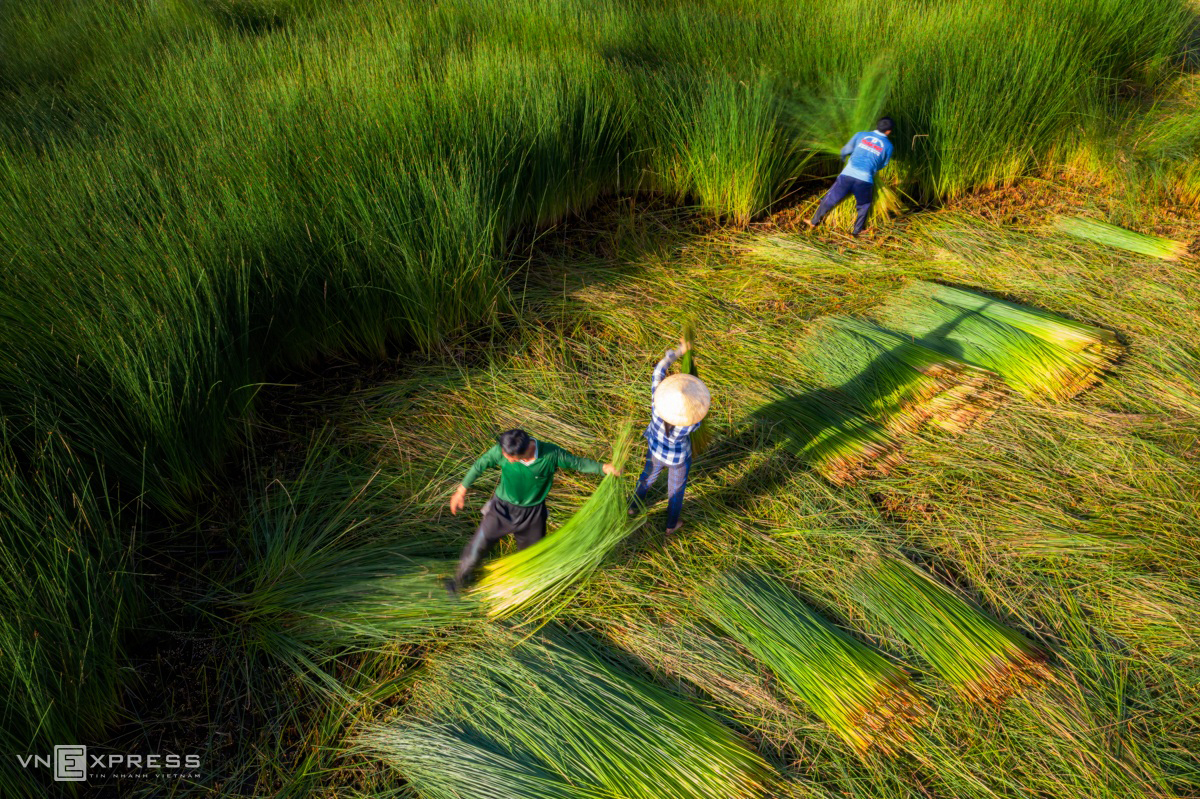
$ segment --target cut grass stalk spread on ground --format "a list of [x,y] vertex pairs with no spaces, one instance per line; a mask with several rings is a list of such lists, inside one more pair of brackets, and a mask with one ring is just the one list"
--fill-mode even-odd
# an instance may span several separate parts
[[617,795],[571,784],[524,753],[506,752],[505,747],[474,732],[457,726],[436,724],[422,718],[404,722],[371,726],[359,737],[356,749],[387,762],[426,799],[462,799],[468,797],[486,799],[617,799]]
[[1102,375],[1124,351],[1113,332],[1075,321],[1057,315],[962,289],[919,281],[887,302],[878,314],[883,325],[914,337],[920,344],[999,373],[1013,388],[1034,399],[1067,400],[1101,379]]
[[417,701],[431,710],[436,718],[469,725],[487,738],[505,742],[511,751],[526,751],[573,784],[585,786],[629,799],[707,799],[714,796],[736,798],[762,796],[768,769],[764,761],[708,713],[610,661],[595,644],[578,635],[558,631],[521,640],[506,630],[493,628],[483,633],[492,639],[477,646],[459,647],[430,662],[430,680],[417,688]]
[[[486,564],[483,576],[471,593],[486,604],[489,618],[505,618],[521,610],[533,618],[548,619],[568,603],[583,580],[598,568],[608,554],[633,528],[635,521],[628,514],[628,480],[621,475],[606,475],[590,498],[563,526],[533,545]],[[623,468],[632,447],[632,425],[627,423],[614,442],[612,464],[619,469]]]
[[778,398],[756,409],[755,416],[773,425],[775,433],[782,437],[784,448],[801,458],[822,476],[837,485],[847,485],[872,474],[887,474],[900,460],[899,443],[880,426],[864,417],[863,412],[852,403],[848,397],[836,389],[814,388],[801,395],[776,387]]
[[712,620],[745,647],[845,741],[862,753],[874,746],[886,752],[891,738],[907,738],[906,726],[929,709],[912,688],[907,673],[875,651],[825,621],[775,578],[728,572],[702,590],[701,605]]
[[885,554],[870,553],[863,558],[853,580],[853,595],[868,615],[880,620],[926,660],[963,698],[995,703],[1049,675],[1042,652],[1019,633],[999,623],[905,560]]
[[1186,242],[1175,241],[1161,236],[1138,233],[1103,221],[1079,217],[1059,217],[1054,224],[1056,229],[1074,237],[1098,243],[1102,245],[1168,261],[1175,261],[1187,255],[1188,250]]
[[232,600],[236,621],[263,634],[292,641],[330,657],[348,647],[376,648],[396,641],[416,642],[426,635],[483,613],[469,597],[455,598],[448,594],[442,580],[454,573],[455,561],[408,558],[384,545],[347,550],[334,549],[287,561],[285,571],[261,574],[251,591]]
[[[713,433],[711,412],[690,435],[691,450],[693,455],[699,455],[706,451],[712,442]],[[695,328],[692,323],[684,324],[682,338],[688,343],[689,348],[680,359],[680,367],[682,372],[700,378],[699,371],[696,364],[694,351],[695,343]]]
[[927,422],[952,432],[959,432],[991,415],[1002,397],[997,377],[991,373],[867,322],[849,317],[838,316],[819,319],[805,346],[804,360],[824,382],[838,386],[841,391],[862,405],[871,417],[892,433],[913,432]]

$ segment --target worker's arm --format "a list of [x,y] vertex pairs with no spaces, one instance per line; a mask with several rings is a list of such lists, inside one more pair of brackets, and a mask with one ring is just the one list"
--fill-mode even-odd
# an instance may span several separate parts
[[678,350],[674,349],[669,349],[665,351],[664,356],[658,363],[655,368],[652,377],[652,388],[651,393],[652,397],[658,386],[666,376],[670,367],[676,360],[689,350],[690,343],[681,338]]
[[842,158],[849,157],[861,139],[861,133],[856,133],[842,149],[841,148],[840,154]]
[[611,474],[618,473],[611,463],[601,463],[592,459],[576,455],[558,448],[556,468],[566,468],[585,473],[598,474]]
[[885,154],[883,161],[880,165],[879,169],[882,169],[887,166],[890,162],[892,155],[894,151],[894,147],[889,146]]
[[500,445],[495,445],[476,460],[468,471],[460,485],[456,490],[450,501],[450,511],[455,514],[464,507],[467,492],[470,487],[484,471],[499,465],[500,453]]

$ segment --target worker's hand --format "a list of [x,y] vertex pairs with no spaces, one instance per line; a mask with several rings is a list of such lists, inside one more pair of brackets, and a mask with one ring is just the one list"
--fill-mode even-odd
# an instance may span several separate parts
[[456,514],[464,508],[467,492],[467,487],[460,485],[451,498],[449,503],[449,507],[452,514]]
[[618,469],[611,463],[605,463],[602,467],[603,473],[606,475],[618,475],[618,476],[622,474],[622,470]]
[[678,351],[681,356],[690,350],[691,345],[689,341],[681,337]]

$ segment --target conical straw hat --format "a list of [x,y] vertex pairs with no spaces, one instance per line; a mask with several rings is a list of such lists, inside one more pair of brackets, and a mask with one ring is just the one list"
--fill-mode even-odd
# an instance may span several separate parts
[[654,391],[653,406],[658,416],[668,423],[677,426],[685,426],[694,424],[702,420],[708,412],[711,400],[710,393],[704,383],[698,378],[688,374],[678,373],[665,378]]

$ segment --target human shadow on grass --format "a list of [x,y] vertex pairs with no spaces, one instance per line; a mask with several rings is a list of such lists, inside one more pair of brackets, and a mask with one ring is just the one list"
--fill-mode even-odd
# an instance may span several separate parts
[[[739,431],[735,437],[714,439],[712,454],[739,453],[742,459],[771,446],[783,451],[767,459],[729,485],[703,495],[704,505],[743,510],[751,508],[756,498],[776,493],[797,469],[811,469],[836,486],[847,486],[859,480],[883,475],[900,462],[902,441],[885,427],[887,420],[873,417],[867,397],[905,396],[909,387],[925,378],[916,368],[898,372],[896,366],[901,349],[897,347],[878,354],[859,372],[837,386],[817,387],[801,392],[777,386],[775,398],[756,408],[751,415],[752,427]],[[962,347],[946,337],[969,315],[966,311],[914,342],[941,354],[961,360]],[[702,456],[698,456],[687,484],[718,474],[731,460],[722,456],[717,463],[707,464]],[[643,542],[655,534],[661,514],[653,512],[640,538]],[[646,502],[651,506],[666,492],[653,489]],[[685,498],[684,517],[686,530],[687,502]]]

